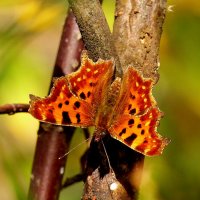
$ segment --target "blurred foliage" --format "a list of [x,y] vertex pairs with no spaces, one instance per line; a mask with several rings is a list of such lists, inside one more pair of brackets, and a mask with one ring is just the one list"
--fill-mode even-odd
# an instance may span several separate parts
[[[171,143],[160,157],[146,158],[139,200],[165,200],[178,199],[185,200],[189,199],[196,200],[200,199],[200,169],[199,171],[200,160],[198,155],[200,147],[200,129],[198,125],[200,118],[200,94],[199,90],[200,86],[199,48],[200,44],[200,2],[196,0],[169,0],[168,5],[174,5],[173,12],[168,12],[163,30],[160,53],[161,66],[160,69],[160,79],[154,91],[157,100],[160,108],[166,115],[161,121],[159,129],[160,132],[171,139]],[[46,96],[58,47],[60,36],[66,13],[67,7],[66,1],[62,0],[58,1],[20,0],[1,0],[0,7],[0,104],[9,103],[28,103],[29,99],[28,95],[31,93],[41,96]],[[29,183],[31,167],[36,139],[36,133],[38,126],[38,122],[27,114],[17,114],[12,116],[0,115],[0,191],[2,200],[18,200],[26,199]],[[85,144],[70,154],[69,160],[65,176],[71,176],[79,172],[80,168],[78,157],[82,154],[87,144]],[[60,200],[69,199],[74,200],[79,199],[82,192],[83,184],[78,183],[62,191]],[[114,0],[105,0],[103,6],[107,18],[111,28],[113,22],[114,4]],[[75,135],[72,142],[72,147],[84,140],[83,135],[79,129]]]

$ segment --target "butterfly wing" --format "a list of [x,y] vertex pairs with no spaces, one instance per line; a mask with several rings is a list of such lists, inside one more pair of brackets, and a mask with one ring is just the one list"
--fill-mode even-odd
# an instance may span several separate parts
[[30,103],[30,107],[29,112],[36,118],[42,121],[60,125],[86,127],[95,125],[95,117],[97,110],[97,106],[102,100],[105,94],[104,93],[106,89],[103,87],[110,83],[109,82],[112,75],[113,65],[113,61],[106,61],[100,60],[95,63],[86,56],[88,55],[84,52],[82,55],[81,67],[78,71],[64,77],[58,78],[54,83],[53,87],[49,96],[45,98],[40,98],[32,96]]
[[163,139],[157,132],[157,128],[158,124],[161,114],[152,95],[152,79],[144,79],[133,67],[129,67],[125,73],[123,78],[121,90],[119,98],[114,109],[113,120],[108,130],[112,136],[125,144],[131,148],[145,155],[149,155],[149,156],[161,154],[163,149],[168,143],[167,139]]
[[94,118],[91,107],[92,106],[80,99],[71,92],[69,88],[69,83],[66,77],[61,77],[56,80],[49,96],[45,98],[38,98],[32,97],[31,99],[29,112],[36,118],[41,121],[47,122],[60,125],[75,125],[80,126],[93,125],[93,118]]
[[107,61],[100,59],[96,63],[89,59],[88,59],[87,55],[84,50],[82,56],[82,65],[78,71],[69,75],[68,78],[70,85],[71,90],[76,96],[90,104],[93,108],[93,112],[96,112],[98,107],[102,104],[109,88],[114,69],[113,62],[112,60],[107,60]]

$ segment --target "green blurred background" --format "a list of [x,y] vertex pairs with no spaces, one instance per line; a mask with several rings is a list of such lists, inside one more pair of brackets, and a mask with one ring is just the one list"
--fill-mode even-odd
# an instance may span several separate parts
[[[158,102],[160,109],[165,113],[165,117],[161,121],[159,132],[171,139],[171,143],[160,157],[146,158],[139,200],[170,200],[174,199],[181,200],[199,200],[200,198],[200,121],[200,44],[200,1],[196,0],[172,0],[167,3],[174,6],[172,12],[167,12],[161,44],[160,55],[161,62],[160,73],[160,79],[154,91],[154,95]],[[28,103],[30,93],[40,96],[45,96],[47,92],[63,25],[67,8],[67,2],[63,0],[56,1],[34,0],[1,0],[0,5],[0,104],[11,103]],[[5,115],[0,115],[0,200],[19,200],[26,199],[29,183],[32,162],[36,140],[36,132],[38,128],[38,121],[34,119],[28,114],[16,114],[11,116]],[[66,176],[71,176],[75,174],[80,170],[79,162],[78,158],[86,147],[86,143],[70,154],[67,169]],[[80,199],[83,187],[83,183],[78,183],[62,191],[60,200],[68,199],[72,200],[76,200]],[[111,28],[113,22],[114,0],[105,0],[103,6],[107,18]],[[72,147],[84,140],[83,139],[83,134],[79,131],[75,135],[72,142]]]

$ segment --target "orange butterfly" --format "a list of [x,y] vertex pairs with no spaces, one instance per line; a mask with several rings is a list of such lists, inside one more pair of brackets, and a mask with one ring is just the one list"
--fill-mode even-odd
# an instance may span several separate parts
[[96,62],[94,62],[88,58],[86,51],[82,52],[81,66],[78,71],[57,79],[54,83],[54,85],[49,96],[45,98],[41,98],[32,96],[30,103],[30,107],[29,112],[36,118],[41,121],[47,122],[59,125],[73,126],[78,127],[84,127],[95,126],[94,136],[97,141],[106,133],[110,133],[112,137],[120,141],[131,148],[145,155],[151,156],[161,154],[164,148],[169,142],[166,138],[162,138],[156,131],[161,114],[152,95],[152,80],[143,78],[141,74],[137,70],[132,67],[128,67],[124,74],[123,79],[117,77],[112,83],[112,77],[114,69],[114,65],[112,60],[105,61],[100,59]]

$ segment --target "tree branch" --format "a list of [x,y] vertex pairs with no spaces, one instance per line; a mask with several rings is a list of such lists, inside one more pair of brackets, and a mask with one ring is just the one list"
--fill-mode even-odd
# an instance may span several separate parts
[[94,61],[98,60],[100,58],[107,60],[113,58],[114,58],[116,66],[116,72],[115,76],[117,76],[121,77],[122,75],[121,64],[120,66],[119,58],[116,52],[112,36],[108,25],[103,12],[101,8],[101,3],[97,0],[69,0],[70,8],[71,6],[72,10],[76,17],[77,22],[79,26],[83,39],[84,42],[89,53],[89,57]]
[[117,52],[120,57],[120,62],[124,69],[130,65],[140,70],[144,76],[144,77],[148,77],[153,79],[155,83],[158,81],[159,76],[157,70],[159,66],[159,48],[163,22],[165,18],[166,0],[157,0],[153,1],[145,0],[142,1],[138,0],[117,0],[116,7],[116,15],[113,32],[113,35]]
[[[88,152],[87,167],[86,172],[87,176],[85,181],[84,194],[82,199],[91,199],[95,197],[98,199],[114,200],[112,199],[121,200],[136,200],[138,196],[139,185],[140,181],[140,177],[144,159],[143,158],[144,156],[134,151],[130,148],[113,138],[108,134],[103,138],[103,142],[105,146],[108,157],[106,156],[105,151],[103,147],[101,142],[98,142],[93,139],[91,142],[90,147]],[[113,184],[117,184],[116,189],[112,190],[110,188]],[[111,165],[112,169],[109,168],[108,159]]]
[[[67,127],[57,126],[50,124],[45,123],[41,123],[38,132],[38,136],[35,153],[32,172],[28,198],[30,200],[41,200],[46,199],[57,200],[60,192],[62,180],[64,172],[67,155],[61,159],[58,158],[62,157],[69,149],[69,145],[73,134],[75,129],[71,127]],[[58,53],[55,65],[53,76],[61,76],[71,72],[74,70],[73,66],[78,66],[80,61],[80,56],[83,46],[83,44],[80,37],[80,33],[74,17],[72,13],[69,13],[66,19],[61,39]]]
[[70,178],[67,178],[62,186],[62,190],[63,189],[73,184],[78,182],[83,181],[84,174],[80,173],[81,174],[78,174]]
[[28,112],[29,106],[29,104],[4,104],[6,105],[1,105],[0,108],[0,114],[5,114],[12,115],[19,112]]

